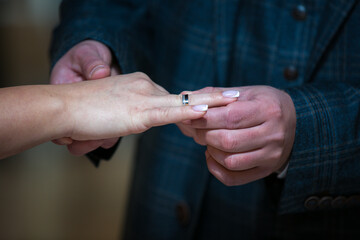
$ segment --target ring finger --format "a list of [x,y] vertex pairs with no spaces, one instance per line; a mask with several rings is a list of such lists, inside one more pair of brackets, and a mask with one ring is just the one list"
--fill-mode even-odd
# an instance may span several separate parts
[[192,105],[200,105],[205,104],[211,107],[226,105],[237,100],[239,93],[238,91],[233,91],[229,93],[217,92],[211,93],[189,94],[172,95],[162,96],[158,97],[159,103],[157,103],[163,106],[172,106],[177,107],[175,106]]

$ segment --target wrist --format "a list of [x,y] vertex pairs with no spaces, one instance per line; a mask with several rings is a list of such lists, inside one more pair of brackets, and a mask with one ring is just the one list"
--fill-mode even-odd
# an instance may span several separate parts
[[53,133],[52,140],[61,138],[66,137],[71,137],[73,131],[75,119],[75,112],[73,108],[74,101],[71,93],[73,84],[66,84],[64,85],[52,85],[52,90],[54,94],[54,97],[52,101],[52,107],[51,111],[54,115],[51,122],[56,130]]

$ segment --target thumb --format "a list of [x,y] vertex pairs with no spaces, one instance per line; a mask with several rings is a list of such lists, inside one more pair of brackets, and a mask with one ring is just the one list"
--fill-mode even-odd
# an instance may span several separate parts
[[84,45],[75,52],[74,58],[79,69],[84,78],[88,80],[93,80],[108,77],[111,73],[110,66],[112,59],[111,53],[109,49],[104,45],[102,43],[93,41],[85,42]]

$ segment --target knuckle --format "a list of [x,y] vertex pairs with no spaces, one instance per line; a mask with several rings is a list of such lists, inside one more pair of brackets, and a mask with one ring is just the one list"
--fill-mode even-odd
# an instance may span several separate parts
[[284,131],[281,131],[277,132],[277,133],[273,135],[273,141],[279,144],[280,146],[284,146],[285,145],[285,141],[286,135]]
[[282,152],[281,149],[277,149],[277,150],[272,151],[272,153],[270,157],[270,160],[272,163],[279,160],[282,156]]
[[237,146],[237,140],[233,135],[228,132],[225,132],[221,134],[221,147],[225,150],[227,151],[232,150]]
[[142,72],[135,72],[130,75],[132,75],[136,78],[141,79],[148,81],[150,81],[150,77],[146,74]]
[[236,109],[232,108],[228,108],[228,109],[226,113],[226,124],[227,128],[232,129],[237,128],[239,122],[238,115]]
[[84,42],[83,42],[79,44],[73,48],[73,52],[75,56],[81,56],[90,51],[96,51],[96,49],[91,42],[86,41]]
[[277,153],[279,149],[281,152],[282,150],[286,145],[287,144],[286,135],[285,131],[279,130],[281,131],[274,131],[276,132],[266,134],[267,131],[261,131],[262,136],[266,136],[264,139],[264,144],[265,144],[272,149],[272,153],[269,155],[271,156],[275,153]]
[[208,93],[215,92],[216,90],[216,88],[214,87],[209,86],[204,88],[200,91]]
[[73,49],[75,55],[80,54],[84,53],[83,52],[88,50],[89,47],[90,49],[90,45],[87,43],[84,43],[80,44]]
[[134,86],[136,86],[136,88],[141,89],[148,89],[153,88],[153,84],[148,80],[144,78],[136,78],[133,82]]
[[129,75],[134,79],[132,81],[135,86],[140,89],[145,89],[154,88],[154,84],[150,78],[144,73],[140,72],[136,72]]
[[274,104],[270,104],[267,109],[268,113],[271,118],[281,119],[283,116],[283,112],[280,105],[275,103]]

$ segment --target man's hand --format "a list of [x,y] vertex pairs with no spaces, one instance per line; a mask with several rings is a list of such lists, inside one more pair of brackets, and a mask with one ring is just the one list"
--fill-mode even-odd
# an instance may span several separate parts
[[[286,93],[280,90],[266,86],[248,86],[250,87],[231,88],[240,92],[240,96],[237,101],[229,104],[227,106],[209,109],[206,115],[201,119],[184,122],[178,125],[184,134],[188,136],[193,137],[196,142],[207,147],[205,154],[208,168],[213,175],[224,184],[229,186],[245,184],[267,176],[275,171],[282,170],[285,166],[290,155],[295,137],[296,121],[296,114],[294,105],[290,96]],[[195,93],[204,92],[224,91],[224,89],[214,88],[205,88]]]
[[[107,46],[99,42],[88,40],[76,45],[67,52],[55,65],[51,73],[51,84],[61,84],[79,82],[89,80],[94,80],[120,74],[120,70],[117,66],[112,64],[112,56],[110,51]],[[82,155],[94,150],[99,147],[108,148],[112,147],[118,140],[118,138],[93,141],[75,141],[69,138],[61,138],[52,142],[63,145],[68,145],[68,148],[71,153],[77,155]]]

